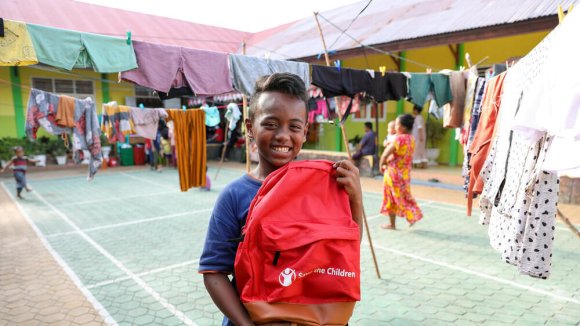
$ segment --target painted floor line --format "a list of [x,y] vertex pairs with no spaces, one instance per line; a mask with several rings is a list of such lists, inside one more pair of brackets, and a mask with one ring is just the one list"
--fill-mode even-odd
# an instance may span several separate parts
[[514,282],[512,281],[493,276],[450,264],[419,256],[414,254],[408,253],[394,249],[375,244],[375,247],[398,255],[422,261],[468,274],[491,280],[501,283],[547,296],[557,299],[573,303],[580,305],[580,301],[575,299],[555,294],[550,292]]
[[162,195],[174,193],[179,193],[179,191],[163,191],[165,192],[160,192],[145,194],[136,195],[119,197],[111,197],[104,199],[97,199],[93,200],[76,202],[64,204],[59,204],[57,205],[59,208],[66,207],[81,205],[91,204],[103,202],[114,201],[119,201],[124,200],[144,197],[148,197]]
[[36,197],[56,213],[68,224],[87,242],[108,259],[118,268],[127,275],[158,302],[186,325],[197,326],[197,324],[190,319],[182,312],[170,303],[150,286],[134,273],[131,271],[121,262],[95,241],[82,230],[63,213],[50,203],[37,192],[32,192]]
[[20,204],[14,197],[11,192],[7,188],[3,181],[2,183],[2,187],[9,197],[16,205],[20,212],[36,234],[38,238],[47,250],[80,291],[108,325],[117,326],[118,324],[110,314],[83,284],[77,275],[61,256],[54,249],[43,234]]
[[177,185],[174,187],[169,186],[171,185],[156,182],[140,177],[129,174],[129,173],[122,172],[118,174],[128,177],[144,182],[171,190],[172,191],[178,190],[179,189]]
[[[199,263],[199,259],[194,259],[196,260],[192,260],[155,269],[149,271],[136,274],[137,276],[141,277],[158,273],[170,270],[177,268],[191,265]],[[124,277],[122,277],[97,283],[93,285],[88,285],[87,288],[90,289],[94,288],[108,285],[128,280],[132,279],[127,276]]]
[[[180,213],[172,214],[156,217],[142,219],[119,223],[106,225],[90,228],[85,229],[81,229],[82,231],[87,232],[95,231],[112,228],[120,227],[130,225],[145,223],[178,217],[205,212],[209,212],[213,210],[213,208],[209,208],[211,209],[206,209]],[[79,231],[69,231],[67,232],[58,233],[47,235],[48,239],[49,238],[64,236],[64,235],[77,234]]]

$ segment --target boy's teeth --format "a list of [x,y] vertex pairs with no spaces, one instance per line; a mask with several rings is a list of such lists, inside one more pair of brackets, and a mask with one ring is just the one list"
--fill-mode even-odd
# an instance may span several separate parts
[[288,152],[290,148],[288,147],[273,147],[274,150],[280,152]]

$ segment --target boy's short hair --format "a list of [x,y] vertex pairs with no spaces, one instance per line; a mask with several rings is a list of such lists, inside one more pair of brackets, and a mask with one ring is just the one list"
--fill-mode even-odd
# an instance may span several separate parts
[[264,76],[257,80],[255,86],[255,90],[250,100],[249,119],[253,121],[255,113],[257,110],[258,101],[262,93],[270,91],[274,91],[289,95],[303,101],[306,107],[308,99],[308,95],[304,81],[297,75],[289,73],[275,73],[268,76]]
[[373,128],[373,124],[370,122],[366,122],[364,123],[365,127],[369,128],[371,131]]
[[21,146],[17,146],[13,147],[13,151],[15,152],[24,150],[23,149],[23,147]]

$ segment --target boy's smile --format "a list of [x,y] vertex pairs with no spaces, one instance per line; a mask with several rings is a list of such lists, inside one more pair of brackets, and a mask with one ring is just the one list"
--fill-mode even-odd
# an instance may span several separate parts
[[306,110],[305,103],[298,98],[283,93],[275,92],[264,92],[258,99],[258,109],[254,116],[253,121],[249,121],[248,126],[251,135],[254,139],[258,148],[259,158],[259,172],[260,176],[266,176],[271,172],[291,161],[297,156],[305,140],[308,127],[306,120]]

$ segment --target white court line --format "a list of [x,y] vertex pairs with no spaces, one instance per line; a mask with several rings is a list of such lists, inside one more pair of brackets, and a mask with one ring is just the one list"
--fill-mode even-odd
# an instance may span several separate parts
[[[137,276],[141,277],[158,273],[162,272],[176,268],[182,267],[198,263],[199,259],[188,261],[176,264],[170,265],[165,267],[154,269],[149,271],[136,274]],[[126,276],[127,277],[122,277],[111,280],[101,282],[91,285],[87,286],[88,289],[93,289],[91,288],[99,287],[116,283],[131,279],[130,277]]]
[[385,251],[388,251],[398,255],[408,257],[413,259],[422,261],[454,270],[491,280],[529,291],[534,292],[555,298],[561,300],[573,303],[580,305],[580,301],[575,299],[559,295],[543,290],[535,288],[530,286],[524,285],[508,280],[493,276],[468,269],[450,264],[422,257],[414,254],[408,253],[394,249],[384,247],[380,245],[374,245],[374,246]]
[[118,324],[110,314],[83,284],[79,278],[69,265],[65,261],[53,248],[43,234],[17,200],[16,201],[11,192],[7,188],[3,181],[1,186],[11,199],[14,202],[25,219],[34,231],[39,239],[58,264],[69,277],[76,286],[91,304],[108,325],[117,326]]
[[170,303],[133,272],[131,272],[128,268],[105,249],[85,233],[63,213],[50,203],[37,192],[32,192],[36,197],[56,213],[68,224],[86,241],[91,245],[99,252],[113,263],[118,268],[126,274],[142,288],[181,321],[187,325],[198,325],[190,319],[182,312]]
[[166,184],[164,184],[152,181],[149,180],[144,178],[135,176],[124,172],[120,172],[119,174],[138,180],[144,182],[158,186],[174,191],[177,189],[179,189],[179,187],[172,187]]
[[127,196],[121,197],[111,197],[104,199],[98,199],[86,201],[82,201],[69,203],[65,204],[59,204],[58,207],[63,208],[61,207],[66,207],[80,205],[90,204],[102,202],[121,200],[130,199],[134,198],[147,197],[161,195],[175,193],[179,193],[179,191],[167,191],[163,192],[159,192],[146,194]]
[[[214,209],[212,208],[206,209],[188,212],[185,212],[155,217],[125,222],[113,224],[105,225],[97,227],[82,229],[82,231],[87,232],[95,231],[104,229],[113,228],[130,225],[162,220],[177,217],[193,214],[211,211]],[[63,236],[63,235],[76,234],[79,232],[77,231],[70,231],[66,232],[58,233],[47,235],[48,238]]]

